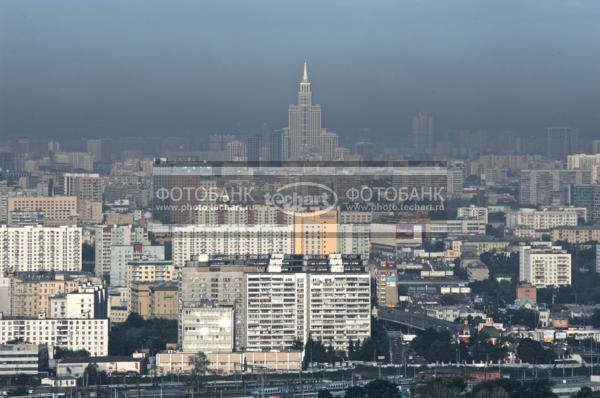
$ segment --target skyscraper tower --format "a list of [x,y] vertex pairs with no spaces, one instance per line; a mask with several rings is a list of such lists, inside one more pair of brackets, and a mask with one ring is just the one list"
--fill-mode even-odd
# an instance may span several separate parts
[[568,155],[576,152],[578,148],[578,134],[577,130],[570,127],[547,127],[546,144],[546,156],[552,160],[565,160]]
[[297,159],[302,157],[306,154],[312,152],[318,153],[320,149],[320,138],[322,129],[321,124],[321,105],[312,105],[312,99],[311,84],[308,77],[307,64],[305,61],[303,77],[299,87],[298,98],[298,104],[293,104],[289,106],[288,114],[289,122],[285,134],[289,144],[288,158],[293,159]]
[[412,128],[411,141],[414,151],[418,154],[427,154],[431,151],[433,139],[433,118],[429,113],[423,112],[419,112],[412,117]]

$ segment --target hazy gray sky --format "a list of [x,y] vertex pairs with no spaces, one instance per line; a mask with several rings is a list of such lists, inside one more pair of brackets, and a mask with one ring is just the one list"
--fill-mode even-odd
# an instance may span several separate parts
[[304,59],[308,60],[315,101],[323,105],[324,125],[339,134],[356,134],[361,127],[369,127],[380,137],[396,137],[408,128],[410,115],[420,109],[433,112],[439,129],[462,127],[504,129],[535,133],[552,124],[578,126],[584,134],[600,133],[600,1],[594,0],[223,0],[0,0],[0,135],[59,136],[90,136],[203,134],[210,131],[247,133],[258,131],[263,122],[277,128],[287,125],[287,104],[294,102]]

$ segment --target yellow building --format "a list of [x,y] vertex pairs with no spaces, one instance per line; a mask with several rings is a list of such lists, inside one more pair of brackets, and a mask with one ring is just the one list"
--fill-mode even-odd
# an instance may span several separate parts
[[149,287],[149,307],[150,317],[157,318],[171,319],[173,320],[178,319],[179,310],[178,289],[177,285],[174,283],[155,283]]
[[103,206],[102,202],[85,200],[80,200],[79,203],[80,208],[79,211],[81,221],[85,223],[96,224],[102,223],[104,215],[103,214]]
[[134,223],[133,213],[125,213],[109,212],[104,215],[105,219],[103,224],[110,225],[130,225]]
[[150,288],[151,282],[132,282],[130,285],[130,290],[128,308],[130,313],[136,313],[143,317],[144,319],[148,319],[150,316]]
[[117,307],[111,307],[110,309],[109,318],[112,324],[116,324],[125,322],[126,321],[129,314],[127,307],[121,306]]
[[130,292],[129,312],[135,312],[145,319],[156,318],[177,319],[179,312],[178,287],[175,283],[140,282],[138,281],[131,283]]
[[455,240],[452,243],[448,254],[454,254],[458,253],[459,257],[463,252],[472,252],[479,255],[486,252],[499,251],[503,251],[507,250],[508,246],[510,245],[510,241],[486,240],[475,240],[462,242],[462,241]]
[[299,213],[294,216],[294,254],[315,255],[338,253],[337,224],[337,210],[333,209],[322,213],[306,214]]
[[572,244],[582,244],[591,241],[600,241],[600,227],[588,227],[582,226],[580,227],[568,227],[556,228],[551,231],[551,240],[554,242],[561,240],[562,241],[566,241]]
[[137,260],[128,262],[127,277],[128,282],[163,282],[176,281],[178,277],[178,271],[171,260]]

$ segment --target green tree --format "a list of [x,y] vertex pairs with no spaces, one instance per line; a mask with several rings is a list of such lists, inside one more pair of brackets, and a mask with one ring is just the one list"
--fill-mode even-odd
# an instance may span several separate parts
[[469,360],[470,356],[465,345],[453,341],[452,337],[448,331],[438,332],[433,329],[427,329],[411,341],[411,346],[418,355],[422,356],[431,362],[455,362],[458,358],[462,362]]
[[536,311],[524,308],[521,308],[517,310],[511,310],[507,311],[508,319],[512,325],[521,325],[526,327],[532,329],[536,328],[538,323],[538,315]]
[[319,390],[318,393],[317,398],[333,398],[333,396],[331,392],[327,390]]
[[353,356],[348,358],[351,360],[362,361],[377,361],[377,353],[376,346],[374,342],[371,338],[368,338],[363,341],[357,341],[354,352]]
[[498,386],[495,386],[490,388],[479,390],[474,396],[474,398],[510,398],[510,396],[508,392],[504,389],[503,388]]
[[456,345],[452,344],[450,340],[441,339],[433,342],[430,347],[426,357],[429,361],[436,362],[451,362],[455,361],[456,357]]
[[593,392],[590,387],[586,386],[584,386],[572,397],[575,398],[600,398],[600,392]]
[[522,361],[526,363],[539,364],[545,364],[552,363],[555,359],[555,354],[552,350],[544,348],[540,342],[527,338],[521,340],[517,348],[517,354],[519,358]]
[[302,341],[298,339],[297,339],[293,341],[291,348],[293,350],[302,350],[304,347],[304,345]]
[[166,343],[177,341],[177,321],[165,319],[152,319],[144,320],[139,314],[131,313],[125,322],[117,325],[111,330],[109,338],[109,353],[112,355],[130,355],[135,352],[145,348],[149,349],[151,355],[165,348]]
[[552,391],[550,381],[542,379],[522,382],[512,379],[501,379],[499,380],[483,382],[476,385],[471,393],[467,395],[468,397],[479,398],[507,398],[558,398]]
[[366,389],[364,387],[356,386],[352,386],[347,388],[345,394],[345,398],[368,398],[368,394]]
[[77,350],[71,350],[58,347],[55,350],[54,354],[54,358],[56,359],[79,358],[89,358],[90,354],[87,350],[83,349]]
[[352,340],[349,341],[348,350],[348,359],[353,360],[354,360],[357,348],[357,344],[359,347],[360,343],[359,341],[355,342]]
[[425,357],[429,351],[429,347],[439,338],[439,334],[436,330],[432,328],[428,328],[412,340],[410,344],[413,349],[419,355]]
[[524,383],[523,388],[517,398],[523,397],[540,398],[557,398],[557,395],[552,392],[551,384],[548,380],[538,379],[539,380],[534,380]]
[[472,337],[470,343],[471,359],[479,362],[484,361],[498,362],[506,358],[507,353],[507,349],[502,342],[502,340],[497,341],[496,344],[492,344],[489,340],[489,334],[483,330]]
[[343,360],[342,359],[337,353],[333,347],[330,343],[327,347],[326,352],[327,360],[333,367],[337,361],[341,362]]
[[450,386],[443,382],[439,381],[434,381],[422,386],[417,387],[415,391],[410,395],[414,398],[458,398],[462,392],[457,387]]
[[340,362],[344,359],[336,353],[332,345],[330,343],[328,347],[325,347],[321,340],[314,341],[310,335],[305,346],[305,351],[303,364],[303,368],[306,369],[311,362],[320,363],[326,363],[335,364],[336,362]]
[[97,385],[106,384],[108,380],[107,374],[104,371],[100,372],[98,371],[98,367],[96,363],[91,363],[85,368],[83,378],[86,386],[93,385]]
[[591,324],[596,328],[600,327],[600,309],[595,309],[590,319]]
[[397,397],[398,393],[398,389],[396,385],[386,380],[377,379],[368,383],[365,387],[369,398],[393,398]]
[[495,276],[499,274],[511,275],[512,276],[517,276],[519,271],[519,261],[518,254],[514,253],[508,255],[504,253],[488,252],[480,254],[480,260],[489,267],[490,276]]
[[456,294],[448,294],[443,296],[442,296],[439,301],[441,305],[455,305],[460,304],[461,300],[460,296]]
[[192,378],[194,382],[194,386],[197,388],[202,385],[202,379],[205,375],[208,369],[209,362],[207,357],[204,352],[197,352],[190,360],[190,365],[192,369]]

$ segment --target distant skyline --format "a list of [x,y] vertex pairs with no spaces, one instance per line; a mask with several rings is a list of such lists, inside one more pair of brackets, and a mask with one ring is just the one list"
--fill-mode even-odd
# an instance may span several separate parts
[[0,0],[0,136],[23,136],[47,138],[202,135],[212,133],[256,134],[265,123],[274,128],[287,127],[287,106],[295,102],[304,60],[309,62],[314,102],[323,106],[323,126],[340,135],[358,137],[362,128],[369,128],[375,139],[390,142],[409,138],[412,115],[422,110],[433,114],[436,132],[461,128],[515,131],[525,135],[545,136],[545,126],[576,126],[584,137],[600,136],[600,53],[598,49],[600,2],[592,0],[500,1],[462,0],[450,1],[416,0],[389,0],[371,1],[345,0],[290,2],[271,0],[171,0],[106,0],[101,2]]

